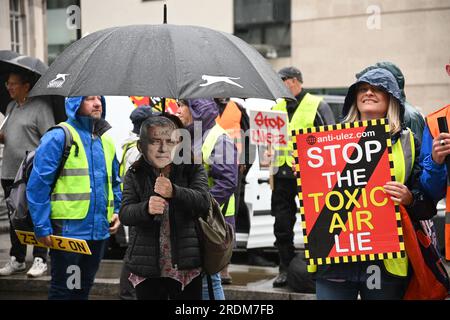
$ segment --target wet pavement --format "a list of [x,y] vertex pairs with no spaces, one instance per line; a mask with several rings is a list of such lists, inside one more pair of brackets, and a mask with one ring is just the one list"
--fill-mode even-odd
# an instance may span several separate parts
[[[272,283],[278,272],[278,267],[264,267],[252,266],[241,264],[231,264],[228,268],[234,282],[230,285],[224,285],[224,289],[227,300],[305,300],[315,299],[315,295],[307,294],[295,293],[288,288],[273,288]],[[48,284],[50,279],[48,271],[46,276],[35,279],[28,278],[25,273],[7,277],[0,277],[0,299],[7,299],[11,300],[22,299],[47,299]],[[119,278],[122,265],[122,260],[103,260],[98,271],[90,299],[95,300],[101,299],[104,300],[119,299]],[[0,232],[0,265],[3,266],[9,259],[9,234]],[[31,247],[28,247],[26,262],[28,268],[32,265]],[[245,255],[240,251],[236,255],[237,262],[244,260]]]
[[[265,267],[251,266],[243,264],[236,264],[245,262],[245,252],[241,251],[235,254],[234,263],[229,266],[229,271],[234,282],[230,285],[224,285],[225,296],[227,300],[310,300],[315,299],[315,294],[310,294],[296,293],[288,288],[273,288],[272,283],[278,272],[278,267]],[[43,300],[47,299],[47,292],[50,278],[49,275],[35,279],[28,278],[25,273],[7,277],[0,277],[0,300],[6,299],[11,300],[33,299]],[[90,300],[118,300],[119,284],[119,278],[122,266],[122,260],[112,260],[104,259],[97,274],[94,286],[91,292]],[[0,266],[3,266],[9,259],[9,234],[0,231]],[[32,265],[31,247],[28,247],[26,262],[28,268]],[[446,263],[447,272],[450,272],[450,263]]]

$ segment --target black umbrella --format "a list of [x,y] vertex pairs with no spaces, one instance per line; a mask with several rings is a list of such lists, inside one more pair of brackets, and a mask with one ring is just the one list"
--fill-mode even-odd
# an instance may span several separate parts
[[[0,112],[5,113],[7,105],[11,100],[8,92],[3,84],[6,82],[8,75],[13,72],[24,73],[28,73],[31,77],[31,85],[33,86],[38,80],[47,70],[48,66],[40,60],[36,58],[19,54],[13,51],[5,50],[0,50]],[[48,97],[52,105],[56,122],[64,121],[66,119],[64,105],[64,100],[60,97],[59,97],[53,95]]]
[[27,71],[40,76],[46,72],[48,68],[48,66],[40,60],[36,58],[24,55],[21,55],[15,52],[7,50],[0,50],[0,73],[12,72],[17,71]]
[[0,50],[0,84],[1,82],[0,91],[0,112],[4,113],[8,104],[11,100],[8,92],[3,84],[7,81],[8,73],[14,72],[23,73],[27,73],[31,76],[32,86],[39,78],[48,68],[48,66],[38,59],[23,55],[13,51],[7,50]]
[[93,33],[75,42],[60,54],[33,89],[31,95],[51,95],[74,96],[99,95],[119,95],[152,96],[178,98],[222,97],[257,98],[275,99],[280,97],[293,98],[277,74],[270,65],[254,48],[235,36],[203,27],[165,24],[161,25],[140,25],[110,28]]
[[[7,74],[9,73],[2,74],[0,71],[0,112],[4,114],[5,114],[6,108],[8,104],[11,100],[10,96],[4,85],[7,79]],[[2,61],[11,59],[16,57],[20,55],[19,54],[13,51],[1,50],[0,53],[0,66],[2,62]]]

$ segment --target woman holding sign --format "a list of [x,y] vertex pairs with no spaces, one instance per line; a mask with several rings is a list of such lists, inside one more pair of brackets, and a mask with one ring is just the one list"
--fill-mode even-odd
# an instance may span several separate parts
[[[404,126],[404,101],[397,83],[393,75],[385,69],[377,68],[369,71],[364,74],[350,87],[344,103],[343,114],[344,122],[354,122],[385,118],[389,121],[392,144],[392,158],[394,165],[395,181],[387,181],[384,186],[384,190],[394,202],[404,206],[413,220],[428,219],[436,213],[434,203],[430,200],[419,190],[417,177],[421,170],[418,160],[420,146],[418,141],[410,130]],[[309,271],[317,271],[316,278],[316,290],[318,299],[344,299],[348,300],[357,299],[358,295],[363,299],[402,299],[408,284],[408,257],[381,260],[324,265],[313,267]]]

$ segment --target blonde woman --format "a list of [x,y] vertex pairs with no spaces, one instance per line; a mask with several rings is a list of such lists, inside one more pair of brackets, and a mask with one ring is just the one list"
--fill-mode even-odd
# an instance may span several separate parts
[[[385,191],[392,199],[405,207],[413,220],[428,219],[436,213],[434,203],[430,200],[419,190],[418,179],[421,169],[418,160],[419,156],[420,144],[411,131],[403,125],[405,107],[401,92],[393,75],[385,69],[377,68],[369,71],[362,75],[349,89],[343,108],[343,122],[350,122],[385,118],[389,120],[393,149],[394,170],[396,181],[387,181],[384,187]],[[388,259],[380,261],[357,262],[323,266],[318,266],[316,274],[316,291],[318,299],[341,299],[350,300],[359,298],[368,300],[383,299],[402,299],[408,283],[408,259],[406,258]],[[379,287],[369,288],[367,284],[374,265],[379,267],[380,271]]]

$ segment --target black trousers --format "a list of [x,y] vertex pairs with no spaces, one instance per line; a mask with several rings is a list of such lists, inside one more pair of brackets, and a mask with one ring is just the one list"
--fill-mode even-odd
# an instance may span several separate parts
[[297,206],[294,198],[297,196],[297,188],[296,179],[284,178],[280,178],[274,177],[274,188],[272,192],[271,205],[271,213],[275,218],[274,229],[274,233],[276,240],[275,245],[278,249],[280,257],[280,269],[287,268],[295,255],[294,238],[294,233],[293,229],[296,221]]
[[181,291],[181,284],[176,280],[169,278],[148,278],[136,286],[136,292],[137,300],[202,300],[202,276],[200,275],[195,278]]
[[120,299],[125,300],[136,300],[136,290],[128,279],[130,275],[130,272],[125,264],[126,263],[122,263],[122,268],[120,278],[119,293]]
[[[21,263],[25,261],[27,246],[20,243],[20,242],[15,232],[10,219],[10,239],[11,243],[10,256],[14,256],[16,258],[17,262]],[[8,198],[10,194],[11,188],[15,180],[5,179],[1,179],[1,184],[4,191],[4,199]],[[47,255],[47,248],[33,246],[33,257],[41,257],[45,262]]]

